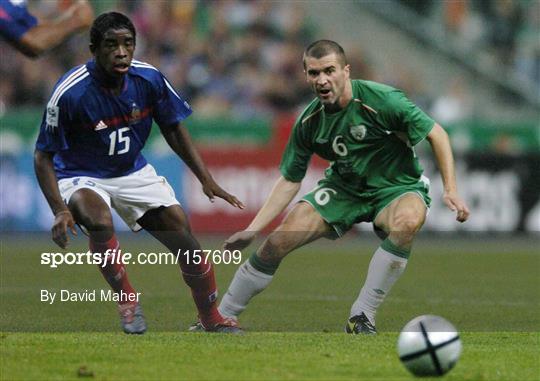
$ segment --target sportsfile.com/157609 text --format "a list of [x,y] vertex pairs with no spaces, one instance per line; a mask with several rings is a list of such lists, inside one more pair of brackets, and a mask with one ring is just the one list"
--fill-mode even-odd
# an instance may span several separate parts
[[85,252],[69,252],[63,253],[45,252],[41,253],[41,259],[40,263],[51,268],[57,268],[62,265],[81,265],[85,264],[96,265],[104,267],[108,264],[121,264],[125,265],[132,264],[152,265],[165,264],[177,264],[181,263],[192,264],[197,264],[209,262],[216,264],[232,264],[237,265],[242,262],[242,252],[239,250],[205,250],[201,249],[193,250],[178,250],[177,255],[170,252],[140,252],[136,254],[128,252],[124,252],[120,249],[109,249],[105,253],[93,252],[89,251]]

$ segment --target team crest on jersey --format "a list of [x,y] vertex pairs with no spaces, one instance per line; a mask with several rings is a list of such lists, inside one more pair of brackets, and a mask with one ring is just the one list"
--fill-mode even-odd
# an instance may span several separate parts
[[141,112],[136,103],[134,101],[132,104],[132,108],[131,113],[129,119],[129,124],[132,125],[137,123],[140,122],[141,118]]
[[358,141],[362,140],[365,138],[367,131],[366,126],[361,124],[362,125],[351,126],[350,129],[350,133],[353,138]]

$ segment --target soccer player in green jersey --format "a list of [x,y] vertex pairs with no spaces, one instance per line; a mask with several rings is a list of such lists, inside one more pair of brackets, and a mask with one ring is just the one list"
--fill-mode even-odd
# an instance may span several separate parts
[[458,222],[467,221],[469,210],[457,191],[453,157],[447,133],[397,89],[374,82],[350,79],[350,70],[343,48],[333,41],[321,40],[310,45],[304,53],[303,62],[307,81],[317,96],[297,120],[282,159],[280,167],[281,174],[265,203],[246,230],[234,234],[225,243],[225,249],[242,249],[248,246],[260,231],[284,210],[298,192],[312,155],[316,154],[332,163],[317,187],[296,204],[278,228],[273,231],[258,250],[238,269],[219,307],[220,312],[225,316],[237,319],[252,297],[267,287],[283,258],[293,250],[322,237],[339,238],[357,222],[371,222],[385,237],[370,263],[365,283],[352,307],[346,329],[347,333],[375,333],[375,313],[393,285],[405,269],[414,237],[424,223],[431,200],[428,195],[429,180],[424,176],[413,147],[424,139],[428,140],[434,153],[444,184],[443,200],[447,207],[456,213]]

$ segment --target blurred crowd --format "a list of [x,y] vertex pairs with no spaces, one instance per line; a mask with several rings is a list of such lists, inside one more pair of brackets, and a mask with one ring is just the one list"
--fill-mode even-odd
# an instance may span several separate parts
[[[312,98],[302,71],[301,53],[309,43],[321,37],[305,15],[310,2],[299,1],[193,0],[146,1],[140,0],[93,0],[97,13],[113,9],[129,14],[138,31],[136,57],[161,69],[170,81],[193,106],[199,115],[211,116],[230,116],[242,119],[270,116],[280,112],[296,112]],[[499,0],[493,1],[450,1],[408,0],[403,2],[425,15],[433,14],[434,3],[444,11],[445,26],[453,33],[461,34],[472,48],[480,41],[488,41],[494,55],[507,65],[512,65],[525,77],[540,82],[540,40],[536,32],[540,22],[540,1]],[[42,106],[46,103],[53,85],[66,70],[89,59],[88,34],[83,34],[73,38],[43,58],[33,62],[10,49],[4,42],[0,40],[0,76],[0,112],[15,106]],[[457,78],[439,98],[430,97],[422,87],[421,74],[411,69],[398,72],[373,67],[365,51],[347,50],[353,77],[380,81],[404,89],[414,101],[426,110],[436,113],[435,117],[467,117],[467,85]],[[53,14],[68,0],[48,1],[29,1],[30,11],[43,16]]]
[[535,84],[537,93],[540,98],[540,0],[457,0],[447,1],[425,0],[401,0],[402,4],[413,9],[421,16],[436,20],[445,31],[456,36],[464,49],[470,56],[480,58],[483,64],[495,66],[504,73],[514,72],[521,81]]
[[[302,70],[302,54],[305,47],[319,37],[306,16],[307,2],[230,0],[226,1],[184,0],[155,1],[127,0],[103,1],[95,0],[96,13],[113,9],[128,14],[132,19],[138,32],[136,57],[161,69],[170,81],[193,106],[199,115],[212,116],[232,116],[236,118],[269,117],[281,112],[296,112],[313,98]],[[3,78],[0,87],[0,111],[16,106],[42,106],[46,103],[53,85],[63,73],[73,66],[87,61],[90,57],[87,33],[75,37],[38,61],[32,61],[13,51],[1,40],[0,74]],[[427,99],[415,72],[404,70],[397,72],[374,68],[369,61],[369,56],[358,50],[348,50],[347,55],[352,68],[352,77],[381,81],[406,90],[421,106],[428,107]],[[54,13],[63,2],[59,1],[29,1],[31,12],[46,16]]]
[[[236,117],[248,119],[254,116],[264,116],[278,111],[294,109],[305,100],[309,93],[302,72],[301,58],[304,47],[312,41],[312,34],[303,9],[306,4],[301,2],[201,1],[152,1],[119,0],[104,2],[101,10],[99,0],[93,3],[98,6],[97,13],[112,9],[128,14],[134,23],[138,33],[136,57],[161,69],[171,82],[199,113],[209,116],[231,114]],[[2,78],[0,91],[3,108],[19,105],[31,105],[42,106],[46,101],[53,85],[66,70],[89,59],[88,34],[74,38],[38,61],[31,61],[9,49],[5,43],[1,42],[0,74]],[[31,11],[39,14],[53,13],[62,1],[29,2]]]

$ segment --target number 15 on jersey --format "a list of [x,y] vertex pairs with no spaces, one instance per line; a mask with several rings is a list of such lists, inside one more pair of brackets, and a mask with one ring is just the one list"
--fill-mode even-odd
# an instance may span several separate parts
[[[128,127],[123,127],[114,131],[109,135],[110,141],[109,152],[109,156],[116,154],[118,155],[123,154],[129,151],[130,147],[130,137],[124,134],[131,129]],[[117,146],[118,143],[118,148]]]

